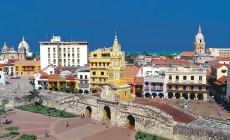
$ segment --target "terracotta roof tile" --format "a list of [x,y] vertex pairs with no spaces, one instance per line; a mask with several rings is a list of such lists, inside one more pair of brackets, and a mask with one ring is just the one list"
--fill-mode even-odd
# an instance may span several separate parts
[[223,84],[226,84],[227,82],[228,77],[227,76],[223,76],[218,79],[216,80],[219,82]]
[[60,74],[50,74],[48,77],[48,79],[59,79]]
[[158,65],[162,65],[160,66],[165,65],[178,65],[186,67],[190,67],[190,61],[186,59],[163,59],[165,60],[159,59],[153,59],[152,62],[152,64]]
[[181,56],[194,56],[195,54],[195,52],[182,52]]
[[39,65],[40,67],[40,60],[24,60],[20,61],[16,61],[15,63],[15,66],[21,65],[24,66],[30,66]]
[[210,71],[206,71],[206,76],[211,77],[212,76]]
[[128,78],[133,77],[133,78],[137,75],[141,68],[135,67],[125,67],[124,76],[126,78]]
[[144,79],[144,77],[135,77],[134,82],[136,83],[134,84],[143,85]]
[[74,79],[78,77],[75,76],[68,76],[67,75],[66,80],[76,80]]
[[230,61],[230,57],[217,57],[216,60],[221,61]]

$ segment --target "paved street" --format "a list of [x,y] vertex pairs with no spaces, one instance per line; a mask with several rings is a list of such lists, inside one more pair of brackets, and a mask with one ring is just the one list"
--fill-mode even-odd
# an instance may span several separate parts
[[[91,139],[98,140],[127,140],[131,139],[134,140],[135,131],[130,129],[122,129],[122,128],[109,125],[108,124],[104,125],[100,122],[95,121],[88,118],[81,119],[80,117],[67,119],[65,118],[58,118],[50,117],[25,111],[22,111],[17,109],[13,109],[13,111],[8,111],[6,116],[2,118],[2,122],[4,122],[7,117],[8,121],[12,121],[12,123],[7,125],[3,124],[3,125],[0,129],[0,135],[2,135],[6,132],[3,130],[7,127],[12,126],[19,126],[20,130],[19,129],[20,134],[26,133],[27,134],[35,134],[38,138],[38,140],[46,140],[44,139],[51,140],[93,140]],[[46,130],[48,131],[50,136],[49,138],[45,138],[44,134]],[[67,120],[69,124],[69,127],[65,127],[65,123]],[[11,138],[5,138],[7,140]]]

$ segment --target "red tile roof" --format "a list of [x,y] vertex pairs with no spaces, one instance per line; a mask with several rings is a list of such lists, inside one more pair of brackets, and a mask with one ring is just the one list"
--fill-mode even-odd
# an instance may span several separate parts
[[230,61],[230,57],[217,57],[216,60],[221,61]]
[[68,76],[67,75],[66,80],[76,80],[74,79],[78,77],[75,76]]
[[20,60],[22,61],[17,61],[15,62],[15,66],[21,65],[24,66],[30,66],[39,65],[40,67],[40,60]]
[[48,79],[59,79],[59,76],[61,75],[57,74],[50,74],[48,77]]
[[226,84],[227,82],[228,77],[227,76],[223,76],[218,79],[216,80],[219,82],[223,84]]
[[182,52],[181,56],[194,56],[195,54],[195,52]]
[[136,67],[125,67],[124,73],[124,77],[127,78],[134,78],[140,70],[142,68]]
[[135,77],[134,81],[136,85],[143,85],[144,79],[144,77]]

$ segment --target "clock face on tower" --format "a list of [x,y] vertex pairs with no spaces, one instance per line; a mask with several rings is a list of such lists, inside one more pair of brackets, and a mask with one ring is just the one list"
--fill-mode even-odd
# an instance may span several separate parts
[[112,78],[113,74],[112,76],[112,73],[109,73],[109,78]]

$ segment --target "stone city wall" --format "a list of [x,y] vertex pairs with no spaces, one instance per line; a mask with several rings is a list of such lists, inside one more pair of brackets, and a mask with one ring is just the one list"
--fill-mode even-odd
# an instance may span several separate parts
[[228,140],[230,137],[230,133],[228,129],[228,131],[216,129],[204,128],[198,126],[184,125],[178,124],[174,126],[173,131],[174,136],[174,140]]
[[171,139],[173,138],[173,128],[174,122],[172,116],[171,116],[160,110],[159,109],[152,106],[148,106],[134,103],[128,102],[120,102],[118,107],[117,124],[119,126],[125,126],[126,120],[129,115],[132,115],[135,119],[135,130],[141,131],[147,133],[164,137]]

